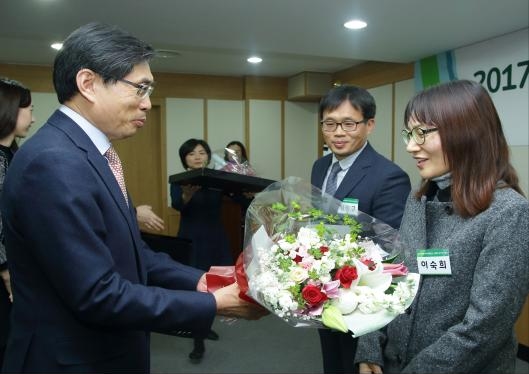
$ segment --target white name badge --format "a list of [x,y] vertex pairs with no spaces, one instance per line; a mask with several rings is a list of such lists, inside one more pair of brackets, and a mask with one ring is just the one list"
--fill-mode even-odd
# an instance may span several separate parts
[[344,198],[338,210],[338,214],[341,214],[354,215],[354,216],[358,215],[358,208],[359,200],[354,198]]
[[424,275],[451,275],[451,270],[449,254],[449,249],[424,249],[417,251],[417,262],[419,274]]

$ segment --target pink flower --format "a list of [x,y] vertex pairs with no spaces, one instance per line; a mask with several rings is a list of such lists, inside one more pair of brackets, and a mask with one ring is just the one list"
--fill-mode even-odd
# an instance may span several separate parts
[[383,263],[383,272],[385,273],[389,273],[394,277],[404,276],[408,274],[408,269],[403,263],[393,264]]

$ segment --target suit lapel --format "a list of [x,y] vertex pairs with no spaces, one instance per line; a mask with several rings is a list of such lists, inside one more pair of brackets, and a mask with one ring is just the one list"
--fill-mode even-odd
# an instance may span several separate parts
[[324,182],[327,171],[331,164],[332,160],[332,155],[328,155],[323,158],[322,162],[320,162],[318,166],[320,168],[314,174],[314,180],[312,184],[316,186],[321,189],[323,188],[323,182]]
[[366,176],[373,162],[373,150],[369,143],[368,143],[364,149],[357,158],[351,167],[350,167],[335,193],[335,198],[342,200],[346,197],[355,197],[353,192],[355,188]]
[[[132,208],[127,205],[121,190],[108,164],[107,160],[99,151],[85,132],[70,118],[63,113],[57,110],[48,122],[63,131],[81,151],[86,153],[88,161],[98,174],[109,191],[121,214],[125,220],[129,228],[130,233],[133,238],[135,255],[137,262],[140,279],[143,272],[140,269],[138,248],[139,242],[139,236],[134,234],[138,229],[135,215],[133,213]],[[129,204],[133,204],[132,203],[129,196]]]

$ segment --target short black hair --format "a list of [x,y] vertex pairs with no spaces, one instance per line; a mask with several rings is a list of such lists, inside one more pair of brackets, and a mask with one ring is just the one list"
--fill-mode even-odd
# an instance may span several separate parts
[[341,85],[333,88],[320,100],[319,109],[319,119],[322,120],[324,111],[333,111],[344,102],[348,100],[353,107],[354,108],[362,113],[364,119],[371,119],[375,117],[376,113],[376,104],[374,98],[366,89],[351,85]]
[[53,80],[58,99],[61,104],[70,99],[78,92],[76,76],[81,69],[89,69],[102,77],[104,83],[115,82],[130,73],[137,64],[148,62],[155,56],[155,51],[151,46],[117,27],[101,23],[93,22],[80,27],[71,33],[64,42],[63,46],[56,56],[54,63]]
[[188,167],[185,159],[187,155],[193,151],[200,144],[205,150],[208,156],[208,164],[211,159],[211,150],[207,142],[201,139],[190,138],[186,141],[180,146],[179,150],[179,154],[182,165],[186,170]]

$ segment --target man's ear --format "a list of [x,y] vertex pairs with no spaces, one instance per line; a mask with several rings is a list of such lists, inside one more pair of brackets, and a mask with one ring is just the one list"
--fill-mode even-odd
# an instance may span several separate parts
[[92,70],[84,68],[78,71],[76,77],[76,82],[79,92],[84,98],[90,102],[94,102],[96,99],[96,91],[97,87],[96,86],[97,76]]
[[369,134],[374,130],[375,126],[375,120],[374,118],[370,118],[366,123],[367,129]]

